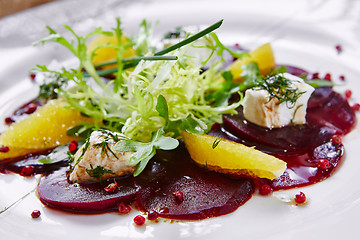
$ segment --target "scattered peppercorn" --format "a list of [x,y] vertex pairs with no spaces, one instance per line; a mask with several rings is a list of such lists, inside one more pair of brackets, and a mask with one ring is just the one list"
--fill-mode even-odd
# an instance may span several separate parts
[[72,152],[76,150],[77,149],[77,145],[72,142],[68,145],[68,148],[71,153]]
[[359,111],[360,109],[360,104],[359,103],[355,103],[352,107],[353,111]]
[[326,73],[324,77],[324,79],[328,81],[332,81],[332,78],[330,73]]
[[342,51],[342,46],[339,44],[338,43],[335,47],[335,49],[336,49],[338,54],[340,54]]
[[303,192],[299,192],[301,193],[295,195],[295,199],[294,199],[296,203],[304,203],[306,201],[306,197],[304,193]]
[[30,114],[36,111],[36,110],[38,106],[38,105],[34,103],[31,103],[27,105],[25,111],[26,114]]
[[118,212],[124,214],[126,214],[130,212],[131,211],[131,207],[128,205],[122,202],[118,205]]
[[174,192],[173,195],[175,196],[176,200],[180,201],[181,203],[183,200],[183,195],[182,191],[179,190],[179,191]]
[[317,165],[319,169],[325,170],[329,168],[330,164],[328,160],[326,159],[321,159],[319,160]]
[[260,195],[261,195],[265,196],[270,194],[272,190],[270,186],[266,184],[264,184],[259,188],[259,191]]
[[342,141],[341,136],[337,135],[333,135],[332,139],[330,140],[335,144],[340,144]]
[[34,73],[30,73],[30,75],[29,75],[31,80],[35,80],[36,74]]
[[137,215],[134,219],[134,223],[139,226],[143,225],[145,222],[145,218],[143,216],[139,215]]
[[345,95],[346,99],[350,99],[352,95],[352,91],[348,89],[345,91]]
[[316,72],[312,74],[312,80],[317,79],[319,79],[319,74],[320,73]]
[[14,122],[16,122],[10,117],[6,117],[4,121],[5,123],[5,124],[9,125],[13,123]]
[[117,188],[117,182],[116,181],[113,183],[111,183],[106,187],[103,189],[107,192],[114,192]]
[[35,210],[31,213],[31,217],[33,218],[37,218],[40,217],[41,213],[39,210]]
[[147,218],[150,220],[155,220],[159,217],[158,213],[154,211],[149,211],[151,212],[148,212]]
[[10,151],[10,148],[7,146],[0,146],[0,152],[1,152],[5,153]]
[[339,76],[340,80],[345,81],[345,76],[343,75],[341,75]]
[[33,175],[35,171],[33,166],[29,165],[24,166],[21,170],[20,175],[23,176],[29,176]]

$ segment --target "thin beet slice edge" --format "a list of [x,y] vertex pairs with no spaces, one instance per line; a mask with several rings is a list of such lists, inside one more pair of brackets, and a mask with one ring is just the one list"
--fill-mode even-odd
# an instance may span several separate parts
[[114,181],[106,181],[102,183],[93,183],[84,185],[76,184],[72,184],[67,181],[66,173],[67,169],[64,167],[42,178],[41,179],[38,186],[38,194],[41,201],[46,205],[56,208],[68,211],[75,212],[95,213],[115,210],[120,202],[129,202],[133,201],[135,195],[136,189],[134,185],[132,176],[116,180],[118,184],[118,188],[113,192],[107,192],[103,189],[110,183]]
[[[209,172],[195,165],[184,148],[185,147],[181,147],[174,151],[163,152],[159,153],[152,163],[150,163],[142,174],[135,179],[135,183],[140,189],[136,194],[138,206],[142,211],[158,213],[160,217],[183,220],[196,220],[219,216],[232,212],[251,198],[254,188],[252,180],[246,179],[232,179],[227,176],[213,172]],[[182,201],[173,194],[179,190],[183,195]]]

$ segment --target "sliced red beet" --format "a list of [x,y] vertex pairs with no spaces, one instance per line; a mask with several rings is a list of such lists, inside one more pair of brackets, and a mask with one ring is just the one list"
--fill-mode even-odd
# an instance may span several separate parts
[[48,149],[50,150],[45,150],[38,153],[29,154],[24,157],[9,159],[9,162],[6,164],[0,164],[0,168],[5,167],[3,168],[7,170],[5,171],[10,171],[15,173],[20,174],[22,170],[25,166],[31,166],[34,170],[34,174],[44,174],[52,172],[62,167],[67,166],[68,166],[68,162],[66,161],[62,161],[51,164],[44,164],[39,162],[38,160],[46,157],[52,150],[53,149]]
[[307,120],[310,125],[315,125],[326,126],[333,129],[337,131],[337,134],[344,135],[351,131],[354,126],[356,122],[356,118],[355,114],[353,110],[348,103],[341,95],[337,93],[333,93],[327,101],[315,107],[309,108],[307,112]]
[[94,213],[115,210],[120,202],[132,202],[135,195],[136,189],[134,185],[132,177],[127,177],[120,179],[116,179],[118,186],[117,190],[111,192],[107,192],[103,189],[111,182],[105,181],[102,183],[82,184],[72,184],[68,182],[66,175],[67,168],[63,168],[41,179],[38,186],[38,193],[41,201],[46,205],[60,209],[73,212],[79,212]]
[[[280,177],[268,183],[274,190],[284,189],[303,186],[316,183],[321,181],[327,178],[335,171],[337,166],[341,163],[343,155],[344,150],[342,144],[334,144],[330,141],[319,146],[312,151],[301,155],[290,156],[286,157],[279,157],[283,160],[287,162],[287,168],[284,174]],[[318,164],[321,159],[325,159],[329,161],[330,165],[327,169],[322,169],[318,167]]]
[[224,122],[221,127],[222,131],[227,132],[236,140],[246,144],[246,142],[253,143],[261,150],[266,150],[267,147],[282,149],[286,152],[293,151],[298,151],[303,152],[316,147],[326,142],[335,134],[343,135],[349,132],[354,126],[356,122],[356,117],[353,110],[342,96],[334,92],[329,92],[329,88],[319,88],[323,90],[318,90],[311,96],[310,101],[313,105],[307,109],[307,124],[299,126],[288,126],[280,128],[275,128],[271,129],[258,126],[245,120],[241,107],[238,110],[238,114],[233,116],[227,115],[223,116]]
[[318,107],[325,103],[327,101],[328,101],[334,92],[331,87],[319,87],[321,88],[316,88],[314,92],[312,93],[311,97],[308,102],[308,108]]
[[[349,105],[345,98],[331,90],[331,88],[320,88],[311,98],[312,106],[308,108],[307,117],[307,124],[302,126],[290,126],[274,129],[263,128],[247,122],[244,118],[241,107],[239,110],[239,114],[235,116],[224,116],[224,123],[214,125],[210,134],[255,147],[260,150],[276,156],[287,162],[287,168],[284,174],[274,181],[262,180],[262,184],[268,184],[275,190],[284,189],[312,184],[323,180],[329,177],[340,163],[343,155],[343,144],[334,144],[331,140],[332,136],[336,134],[344,135],[350,131],[354,126],[356,122],[356,117],[354,112]],[[325,169],[318,168],[319,159],[325,159],[330,163],[329,167]]]
[[315,127],[308,124],[300,126],[288,126],[281,128],[275,128],[271,129],[258,126],[247,121],[245,119],[241,108],[238,109],[239,114],[233,116],[225,115],[224,118],[224,124],[222,125],[223,131],[228,132],[236,138],[238,138],[238,141],[248,145],[257,146],[258,149],[266,151],[267,147],[273,148],[277,148],[281,151],[289,152],[290,151],[294,152],[297,151],[304,152],[329,140],[336,132],[336,131],[330,128]]
[[[227,176],[213,172],[209,172],[197,166],[193,163],[183,147],[174,151],[162,152],[150,163],[142,174],[136,178],[136,184],[140,189],[136,194],[137,201],[140,209],[147,212],[156,212],[160,216],[166,218],[185,220],[196,220],[223,215],[234,211],[248,200],[249,200],[254,190],[252,181],[247,179],[232,179]],[[178,197],[179,190],[182,194],[182,198]]]

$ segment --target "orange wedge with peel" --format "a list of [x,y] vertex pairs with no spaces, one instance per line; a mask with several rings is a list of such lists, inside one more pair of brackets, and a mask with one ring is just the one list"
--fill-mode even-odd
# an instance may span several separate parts
[[194,134],[186,132],[181,133],[187,149],[191,157],[196,163],[209,169],[210,170],[232,175],[242,175],[261,178],[274,179],[280,177],[286,169],[287,163],[271,155],[262,152],[251,147],[224,139],[204,134]]
[[52,100],[43,106],[39,108],[27,118],[21,121],[14,123],[0,135],[0,146],[9,146],[10,151],[4,153],[0,151],[0,161],[6,159],[18,157],[56,147],[57,146],[62,145],[77,139],[76,137],[71,137],[66,134],[66,130],[82,123],[91,123],[93,122],[92,118],[82,116],[80,112],[70,108],[68,103],[64,100],[57,99],[59,100]]
[[257,63],[261,74],[264,75],[268,74],[271,70],[275,69],[276,65],[274,54],[270,43],[267,43],[249,52],[249,56],[237,60],[228,67],[228,69],[232,74],[235,82],[241,82],[242,80],[241,74],[242,72],[242,66],[243,66],[251,62],[253,62]]

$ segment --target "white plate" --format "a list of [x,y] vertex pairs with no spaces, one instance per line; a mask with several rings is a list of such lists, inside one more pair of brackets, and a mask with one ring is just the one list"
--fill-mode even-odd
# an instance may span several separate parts
[[[210,24],[224,18],[223,26],[217,32],[225,43],[236,43],[251,48],[270,41],[275,51],[277,62],[291,64],[322,73],[331,72],[335,80],[343,73],[346,77],[346,85],[339,88],[340,93],[349,88],[353,90],[352,102],[360,101],[359,87],[360,41],[358,16],[360,1],[315,0],[307,1],[266,0],[250,1],[184,1],[95,1],[81,0],[79,1],[60,1],[9,17],[0,20],[0,101],[2,105],[0,112],[1,120],[15,108],[16,104],[20,104],[36,95],[36,87],[32,86],[27,76],[27,71],[36,64],[48,63],[53,59],[63,60],[69,57],[65,50],[53,45],[35,48],[31,47],[31,42],[47,35],[43,25],[48,24],[59,30],[62,24],[69,24],[82,33],[99,24],[109,28],[115,25],[114,17],[120,15],[127,32],[136,33],[138,23],[144,18],[154,21],[161,20],[155,31],[158,37],[167,30],[179,25]],[[0,215],[0,239],[63,239],[67,238],[98,239],[235,239],[354,239],[358,234],[357,222],[360,211],[360,190],[358,183],[360,131],[358,126],[352,133],[345,137],[346,157],[343,165],[332,177],[321,183],[308,187],[281,192],[269,197],[262,197],[256,194],[243,206],[233,213],[225,216],[199,221],[172,222],[168,221],[148,224],[142,227],[135,227],[131,220],[139,213],[135,211],[125,217],[115,213],[95,215],[82,215],[70,214],[44,207],[33,193],[4,213]],[[38,178],[25,178],[11,174],[0,174],[0,210],[32,190],[36,185]],[[300,191],[304,191],[310,202],[304,206],[295,206],[278,198],[291,198]],[[29,214],[35,209],[39,209],[43,215],[38,219],[32,219]],[[341,44],[344,52],[337,54],[335,44]]]

